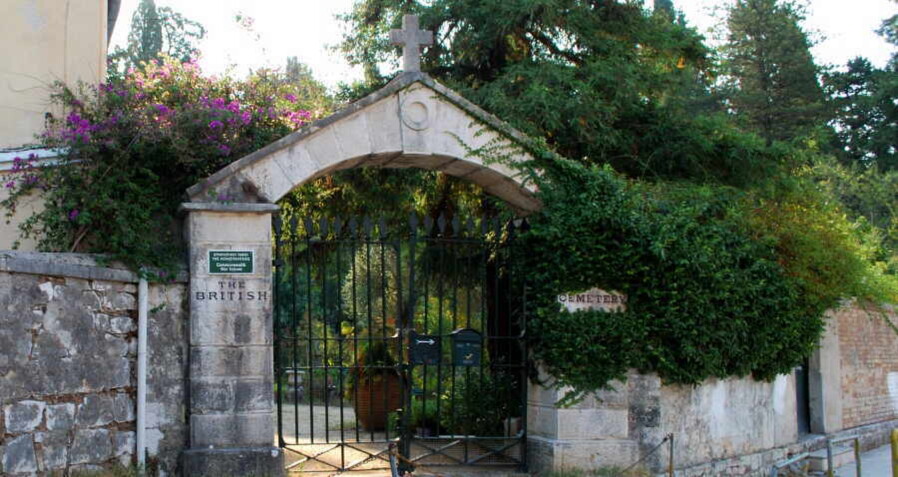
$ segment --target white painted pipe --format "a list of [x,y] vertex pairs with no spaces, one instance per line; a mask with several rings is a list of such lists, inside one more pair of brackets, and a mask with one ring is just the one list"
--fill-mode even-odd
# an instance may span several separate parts
[[148,284],[145,278],[140,278],[138,285],[138,304],[137,383],[137,401],[136,448],[138,469],[142,472],[145,466],[146,443],[145,439],[146,429],[146,387],[147,365],[147,332],[148,310]]

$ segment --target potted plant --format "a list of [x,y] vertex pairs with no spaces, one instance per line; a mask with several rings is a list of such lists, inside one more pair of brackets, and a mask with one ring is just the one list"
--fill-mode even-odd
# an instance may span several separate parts
[[356,418],[363,428],[370,431],[385,430],[389,413],[401,407],[401,385],[399,375],[395,367],[396,363],[385,341],[375,341],[369,344],[362,351],[357,362],[350,375],[349,397],[353,399]]

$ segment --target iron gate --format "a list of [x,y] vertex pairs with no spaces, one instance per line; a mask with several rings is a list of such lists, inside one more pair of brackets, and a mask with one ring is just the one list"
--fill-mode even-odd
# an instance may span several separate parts
[[524,287],[510,266],[516,225],[495,220],[423,219],[411,216],[406,224],[390,228],[385,220],[293,219],[285,224],[275,219],[275,354],[278,443],[286,450],[288,469],[317,472],[386,469],[393,451],[406,466],[502,465],[523,468],[526,461],[526,301]]

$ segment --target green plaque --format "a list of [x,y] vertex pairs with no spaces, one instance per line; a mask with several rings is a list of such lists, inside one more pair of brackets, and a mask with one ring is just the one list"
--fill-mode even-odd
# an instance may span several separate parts
[[248,250],[209,250],[209,274],[252,274],[254,270],[254,251]]

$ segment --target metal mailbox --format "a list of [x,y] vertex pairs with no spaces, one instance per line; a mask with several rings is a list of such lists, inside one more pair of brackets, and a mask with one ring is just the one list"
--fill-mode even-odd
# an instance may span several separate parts
[[482,336],[480,332],[472,329],[459,329],[451,333],[453,364],[456,366],[480,366],[482,355]]
[[412,330],[408,336],[409,341],[408,345],[409,353],[409,360],[411,364],[424,365],[435,365],[440,363],[441,359],[441,341],[439,336],[433,335],[422,335]]

